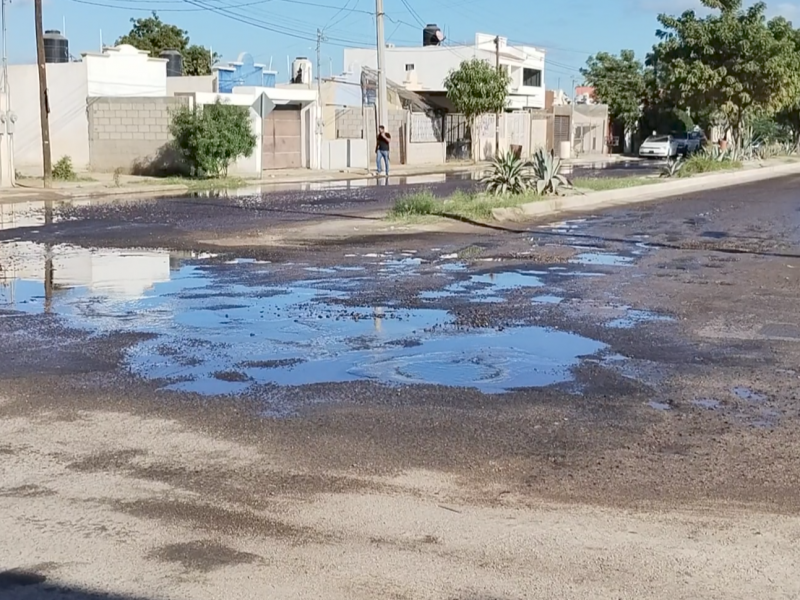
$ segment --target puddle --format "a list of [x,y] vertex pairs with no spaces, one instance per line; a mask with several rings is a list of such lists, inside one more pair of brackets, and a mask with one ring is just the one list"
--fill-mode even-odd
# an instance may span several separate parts
[[709,398],[700,398],[700,399],[691,400],[691,404],[697,407],[702,408],[708,410],[717,410],[721,408],[721,402],[715,399]]
[[540,295],[532,298],[532,302],[539,304],[557,304],[561,303],[565,298],[553,295]]
[[428,300],[439,299],[464,295],[471,295],[471,302],[501,302],[505,300],[502,294],[516,289],[542,287],[543,283],[539,276],[544,273],[539,271],[510,271],[506,272],[475,275],[464,281],[453,283],[440,290],[420,292],[419,297]]
[[576,264],[598,266],[631,266],[635,258],[609,253],[582,253],[569,260],[570,263]]
[[650,401],[647,403],[649,407],[659,411],[668,411],[672,410],[672,406],[669,403],[656,401]]
[[743,386],[738,386],[731,389],[732,393],[740,399],[748,402],[757,403],[762,403],[766,401],[767,397],[748,388]]
[[[449,312],[434,308],[406,310],[382,307],[345,307],[335,300],[349,297],[355,276],[296,281],[287,286],[268,282],[273,265],[252,263],[216,264],[177,260],[166,251],[135,251],[89,250],[60,245],[47,249],[37,244],[4,245],[0,264],[10,264],[0,291],[0,307],[35,314],[49,311],[62,317],[66,324],[93,332],[145,332],[159,336],[131,347],[126,356],[127,368],[143,377],[165,381],[165,388],[209,394],[238,394],[257,384],[301,385],[315,383],[371,380],[398,385],[425,383],[476,388],[487,393],[498,393],[520,387],[544,386],[573,379],[571,370],[582,358],[606,349],[603,343],[566,332],[539,327],[519,327],[502,330],[456,328]],[[476,275],[458,284],[455,293],[471,293],[486,299],[505,290],[542,285],[534,271]],[[382,262],[391,269],[400,261],[408,273],[419,263],[417,258]]]
[[669,322],[674,320],[670,317],[643,310],[631,309],[628,307],[620,307],[626,311],[624,316],[610,321],[605,325],[610,328],[625,329],[633,328],[642,323],[647,322]]

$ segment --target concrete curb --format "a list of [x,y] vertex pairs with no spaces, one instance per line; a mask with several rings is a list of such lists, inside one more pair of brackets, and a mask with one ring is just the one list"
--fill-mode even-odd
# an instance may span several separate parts
[[800,174],[800,162],[772,166],[707,174],[685,179],[674,180],[652,185],[588,193],[588,194],[554,198],[525,204],[518,207],[493,209],[492,214],[495,221],[519,221],[537,217],[565,212],[586,212],[598,209],[641,203],[675,196],[680,194],[727,187],[795,174]]

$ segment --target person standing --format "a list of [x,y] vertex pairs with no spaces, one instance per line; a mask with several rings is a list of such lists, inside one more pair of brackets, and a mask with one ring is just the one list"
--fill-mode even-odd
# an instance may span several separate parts
[[376,153],[377,173],[379,177],[382,172],[382,164],[383,162],[386,177],[389,177],[389,164],[390,150],[391,134],[385,131],[385,127],[381,125],[378,132],[376,148]]

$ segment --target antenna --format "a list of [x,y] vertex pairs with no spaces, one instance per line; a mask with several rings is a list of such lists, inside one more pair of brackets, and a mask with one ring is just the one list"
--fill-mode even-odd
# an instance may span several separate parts
[[103,39],[102,33],[102,30],[101,28],[99,33],[100,43],[100,50],[101,54],[104,50]]
[[270,56],[269,66],[268,70],[271,71],[272,71],[273,59],[273,58],[274,57]]
[[65,16],[62,16],[62,33],[66,38],[67,34],[66,25],[66,20]]
[[294,77],[294,74],[291,67],[290,58],[288,54],[287,57],[287,71],[290,77],[290,81],[291,83]]

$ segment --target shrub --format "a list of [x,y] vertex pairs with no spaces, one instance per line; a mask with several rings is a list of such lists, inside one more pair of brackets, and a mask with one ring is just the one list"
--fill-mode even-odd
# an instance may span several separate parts
[[511,152],[496,157],[487,173],[482,177],[481,182],[485,187],[487,192],[495,195],[516,194],[522,194],[531,187],[531,177],[528,165]]
[[685,160],[679,157],[668,159],[667,163],[662,170],[659,177],[666,178],[670,178],[678,176],[682,170],[685,164]]
[[538,194],[556,194],[561,187],[567,188],[572,187],[568,179],[560,173],[563,164],[560,158],[556,157],[553,151],[547,152],[539,148],[534,154],[530,164],[533,172],[532,176],[534,182],[533,186]]
[[684,166],[679,170],[678,177],[686,177],[698,174],[717,171],[736,169],[743,167],[740,161],[730,159],[727,154],[718,155],[710,153],[700,153],[691,156],[684,161]]
[[77,177],[73,167],[72,161],[69,156],[64,156],[58,160],[52,168],[52,177],[57,180],[68,181],[74,181]]
[[390,211],[390,216],[396,218],[405,218],[415,216],[422,216],[436,214],[438,211],[439,203],[430,191],[424,191],[407,194],[402,196],[396,200],[394,205]]
[[192,175],[210,177],[227,177],[229,165],[241,156],[250,157],[256,145],[256,137],[252,131],[248,107],[224,104],[218,100],[215,104],[195,108],[181,107],[171,115],[170,132],[174,139],[174,146],[190,168]]

